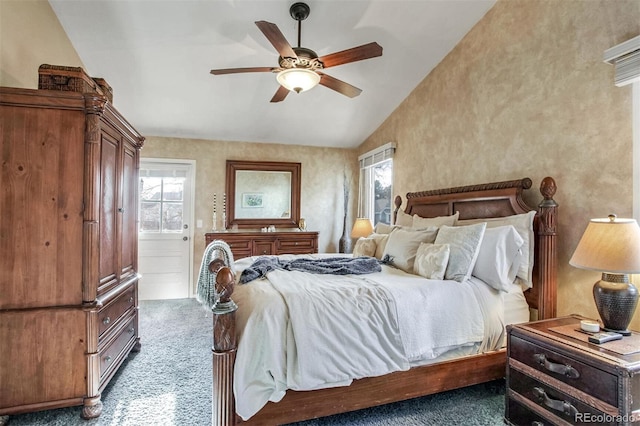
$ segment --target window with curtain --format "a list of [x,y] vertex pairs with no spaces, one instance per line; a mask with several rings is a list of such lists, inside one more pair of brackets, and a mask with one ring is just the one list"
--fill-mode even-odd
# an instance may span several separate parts
[[632,122],[633,144],[633,215],[635,219],[640,221],[640,35],[608,49],[604,52],[603,58],[604,62],[614,65],[614,84],[619,87],[628,85],[632,85]]
[[379,222],[391,224],[393,209],[393,192],[392,188],[393,176],[393,155],[396,147],[395,143],[388,143],[380,147],[364,154],[359,157],[360,172],[359,187],[360,196],[358,210],[358,216],[369,218],[374,226]]

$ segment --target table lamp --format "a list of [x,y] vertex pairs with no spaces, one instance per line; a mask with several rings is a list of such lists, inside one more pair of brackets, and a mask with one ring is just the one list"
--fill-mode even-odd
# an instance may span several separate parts
[[367,218],[357,218],[352,229],[351,234],[351,238],[356,239],[356,238],[365,237],[369,236],[373,231],[373,227],[370,220]]
[[594,300],[605,330],[630,335],[628,326],[632,319],[638,300],[638,290],[629,280],[629,274],[640,272],[640,228],[635,220],[618,218],[614,215],[609,215],[608,218],[592,219],[589,223],[569,263],[574,267],[602,272],[602,277],[593,287]]

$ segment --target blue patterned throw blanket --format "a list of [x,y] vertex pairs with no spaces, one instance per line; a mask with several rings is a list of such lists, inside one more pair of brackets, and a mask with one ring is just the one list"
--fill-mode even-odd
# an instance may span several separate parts
[[279,269],[293,271],[293,270],[320,274],[346,275],[353,274],[367,274],[381,271],[380,263],[376,258],[370,257],[333,257],[316,259],[304,258],[289,260],[282,260],[276,257],[260,257],[248,268],[243,271],[240,277],[240,283],[243,284],[262,277],[272,270]]

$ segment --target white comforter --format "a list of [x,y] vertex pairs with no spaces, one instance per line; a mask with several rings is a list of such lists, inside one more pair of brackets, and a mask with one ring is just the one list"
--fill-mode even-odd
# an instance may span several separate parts
[[[481,351],[496,349],[501,345],[504,328],[502,316],[502,298],[486,284],[474,278],[464,283],[428,280],[384,265],[382,272],[364,275],[337,276],[309,274],[305,272],[276,270],[268,273],[268,277],[237,286],[233,297],[239,306],[237,321],[240,338],[235,365],[234,386],[237,413],[246,420],[257,412],[269,401],[279,402],[287,389],[302,390],[348,385],[353,379],[383,375],[393,371],[406,370],[413,364],[425,363],[454,348],[473,345]],[[238,275],[256,259],[248,258],[237,261],[234,267]]]

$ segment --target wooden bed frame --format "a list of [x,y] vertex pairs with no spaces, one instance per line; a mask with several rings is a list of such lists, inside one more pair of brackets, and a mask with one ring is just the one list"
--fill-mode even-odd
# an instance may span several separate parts
[[[504,349],[414,368],[377,377],[355,380],[350,386],[309,391],[288,391],[279,403],[270,402],[254,416],[245,422],[235,414],[233,387],[233,372],[236,348],[235,312],[236,306],[230,298],[233,288],[233,275],[219,258],[210,263],[210,270],[216,272],[216,290],[224,295],[213,310],[213,379],[212,424],[217,425],[249,424],[283,424],[366,408],[441,392],[502,378],[505,374],[506,353]],[[427,217],[450,215],[458,211],[460,219],[493,218],[525,213],[534,210],[523,201],[522,192],[533,184],[530,178],[517,180],[411,193],[407,194],[406,213]],[[524,292],[530,308],[537,311],[537,319],[551,318],[556,316],[556,235],[557,203],[552,199],[556,191],[555,181],[548,176],[541,182],[540,191],[544,199],[538,206],[534,222],[535,240],[535,261],[533,275],[533,288]],[[403,200],[398,196],[395,200],[395,215]]]

